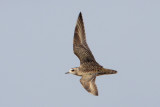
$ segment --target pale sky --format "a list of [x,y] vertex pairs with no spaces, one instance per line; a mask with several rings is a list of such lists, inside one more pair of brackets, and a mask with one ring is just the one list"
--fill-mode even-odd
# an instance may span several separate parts
[[[0,3],[0,107],[160,107],[160,0],[1,0]],[[109,75],[97,77],[96,82],[100,96],[97,97],[90,94],[82,87],[79,81],[80,77],[73,75],[64,75],[70,68],[79,66],[79,59],[73,54],[73,38],[74,30],[78,15],[81,10],[83,16],[88,44],[98,63],[107,68],[118,70],[118,74],[114,75]]]

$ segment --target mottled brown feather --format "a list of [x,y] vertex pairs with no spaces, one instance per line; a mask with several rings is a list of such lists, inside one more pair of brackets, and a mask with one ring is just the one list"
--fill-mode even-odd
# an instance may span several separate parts
[[80,81],[82,85],[88,92],[94,94],[92,95],[98,96],[98,90],[96,84],[95,85],[96,76],[106,75],[110,74],[114,74],[118,72],[117,71],[109,69],[106,69],[102,67],[102,66],[97,63],[90,49],[89,48],[87,43],[86,40],[85,30],[83,20],[81,12],[78,17],[75,29],[73,43],[73,50],[75,55],[79,58],[80,62],[80,67],[76,68],[78,69],[77,74],[74,75],[82,76],[82,79],[81,77]]
[[79,15],[75,29],[74,36],[73,45],[73,49],[75,54],[79,59],[81,64],[88,62],[93,62],[98,65],[98,64],[95,59],[91,51],[90,50],[86,41],[85,30],[83,20],[81,12]]

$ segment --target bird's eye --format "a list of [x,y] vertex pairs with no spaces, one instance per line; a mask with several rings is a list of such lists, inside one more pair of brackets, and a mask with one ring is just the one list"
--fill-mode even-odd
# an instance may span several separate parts
[[73,71],[74,71],[74,69],[70,70]]

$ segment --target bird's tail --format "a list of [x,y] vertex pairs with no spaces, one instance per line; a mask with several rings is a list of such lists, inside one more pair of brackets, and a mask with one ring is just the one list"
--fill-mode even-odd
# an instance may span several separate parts
[[105,74],[116,74],[118,72],[115,70],[103,68],[104,75]]

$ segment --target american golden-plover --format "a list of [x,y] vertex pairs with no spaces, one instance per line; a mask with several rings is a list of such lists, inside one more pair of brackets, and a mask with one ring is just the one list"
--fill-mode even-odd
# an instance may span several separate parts
[[74,35],[73,46],[74,54],[79,58],[80,62],[80,66],[75,68],[70,69],[66,74],[73,74],[78,76],[82,76],[82,79],[81,77],[80,82],[85,89],[90,93],[96,96],[98,96],[98,90],[96,84],[95,85],[96,76],[106,75],[111,74],[115,74],[118,72],[115,70],[103,68],[104,67],[97,63],[92,53],[87,44],[86,39],[85,30],[82,15],[80,11],[78,18],[75,29]]

